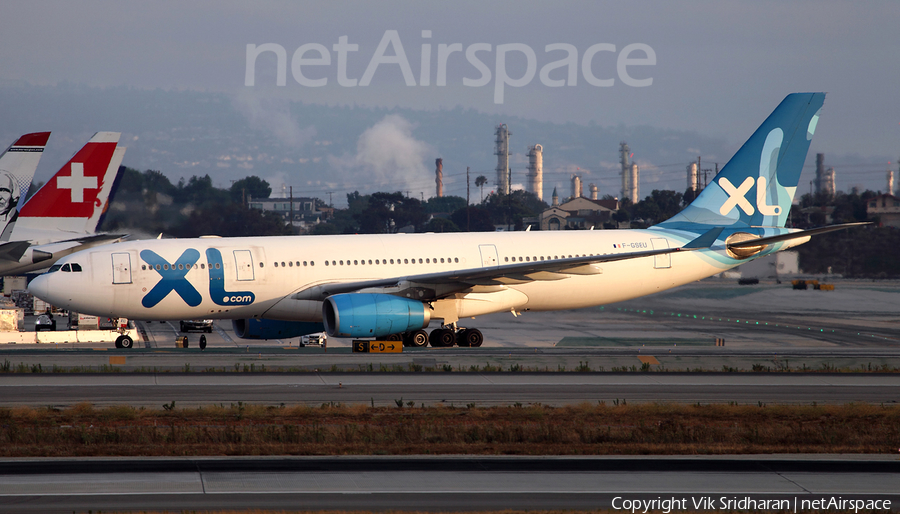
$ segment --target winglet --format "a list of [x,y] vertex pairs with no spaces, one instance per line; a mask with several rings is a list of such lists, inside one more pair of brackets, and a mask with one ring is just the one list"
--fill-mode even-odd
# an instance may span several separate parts
[[699,236],[682,247],[684,249],[697,249],[710,247],[716,241],[725,227],[716,227]]

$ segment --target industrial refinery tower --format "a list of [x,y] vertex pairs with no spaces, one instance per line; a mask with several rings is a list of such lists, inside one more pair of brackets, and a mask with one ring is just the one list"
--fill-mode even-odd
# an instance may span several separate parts
[[543,201],[542,189],[543,185],[542,178],[542,144],[536,144],[528,147],[528,156],[529,160],[528,173],[528,191],[534,194],[539,200]]
[[836,173],[833,167],[825,171],[824,164],[824,153],[817,153],[816,158],[816,175],[814,181],[816,195],[825,193],[829,197],[834,197],[836,192],[835,177]]
[[498,157],[496,172],[497,172],[497,190],[501,195],[509,195],[510,180],[509,171],[510,173],[509,162],[509,136],[511,135],[506,124],[502,124],[497,127],[495,134],[495,153]]
[[639,200],[639,170],[638,165],[630,162],[631,155],[629,146],[624,141],[620,143],[620,156],[622,183],[621,197],[623,200],[627,198],[635,205]]

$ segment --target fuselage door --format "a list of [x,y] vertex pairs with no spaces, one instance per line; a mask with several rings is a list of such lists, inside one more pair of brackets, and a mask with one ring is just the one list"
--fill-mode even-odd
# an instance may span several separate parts
[[497,268],[499,264],[498,253],[495,245],[479,245],[480,254],[482,259],[483,267],[488,268]]
[[132,278],[130,257],[130,253],[119,252],[111,254],[113,271],[113,284],[128,284],[132,283]]
[[236,265],[237,281],[250,281],[254,280],[254,271],[252,253],[248,250],[233,250]]
[[[659,269],[671,268],[671,254],[654,255],[654,268]],[[669,249],[668,240],[664,238],[651,238],[651,243],[654,250]]]

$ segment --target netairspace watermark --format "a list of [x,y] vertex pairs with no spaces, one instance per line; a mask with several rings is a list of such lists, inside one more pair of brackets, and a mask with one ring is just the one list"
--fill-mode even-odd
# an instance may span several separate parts
[[[531,83],[537,75],[544,86],[553,88],[579,85],[579,73],[587,84],[597,87],[613,87],[617,80],[630,87],[646,87],[652,85],[653,77],[634,78],[631,73],[641,73],[637,70],[629,71],[629,67],[656,65],[656,53],[649,45],[641,43],[628,44],[619,50],[616,45],[609,43],[597,43],[586,48],[579,57],[579,49],[569,43],[553,43],[545,46],[541,62],[550,61],[538,68],[538,55],[529,45],[521,43],[500,44],[495,46],[489,43],[473,43],[463,48],[463,43],[437,44],[434,50],[430,42],[421,42],[418,83],[397,30],[386,30],[379,44],[371,55],[364,73],[358,78],[348,76],[348,64],[355,56],[350,54],[360,51],[359,45],[350,43],[348,36],[340,36],[331,49],[319,43],[305,43],[294,51],[290,61],[290,71],[293,78],[301,87],[325,87],[333,77],[341,87],[365,87],[370,85],[380,66],[390,67],[389,73],[401,73],[406,86],[431,86],[432,73],[435,72],[435,86],[443,87],[450,83],[461,83],[468,87],[482,87],[494,83],[494,104],[503,104],[506,87],[523,87]],[[288,55],[285,47],[276,43],[246,45],[245,86],[252,87],[256,85],[257,57],[270,52],[276,57],[276,86],[287,86]],[[448,62],[463,59],[473,68],[465,76],[447,78]],[[522,76],[512,77],[506,72],[508,57],[519,60],[524,57],[526,65]],[[595,59],[600,63],[603,52],[615,55],[615,70],[608,63],[595,73]],[[421,38],[426,41],[432,38],[432,30],[422,30]],[[436,53],[436,69],[432,69],[432,58]],[[337,70],[312,68],[331,67],[335,62]],[[473,73],[478,76],[474,78],[467,76]]]
[[750,496],[722,496],[717,498],[712,496],[659,497],[655,499],[615,497],[612,502],[612,508],[616,510],[627,511],[633,514],[655,512],[666,514],[677,511],[717,510],[738,511],[771,511],[776,510],[798,512],[813,510],[828,510],[852,512],[884,510],[890,512],[892,504],[891,500],[877,499],[846,499],[839,496],[824,496],[818,497],[810,495],[809,497],[799,497],[774,499],[768,498],[754,498]]

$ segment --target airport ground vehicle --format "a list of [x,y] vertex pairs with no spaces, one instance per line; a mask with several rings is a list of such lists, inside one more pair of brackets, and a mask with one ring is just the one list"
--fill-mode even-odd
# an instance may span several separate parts
[[180,332],[199,331],[211,333],[213,329],[213,319],[203,319],[201,320],[180,320]]
[[35,331],[56,331],[56,319],[46,314],[43,314],[38,316],[35,322]]

